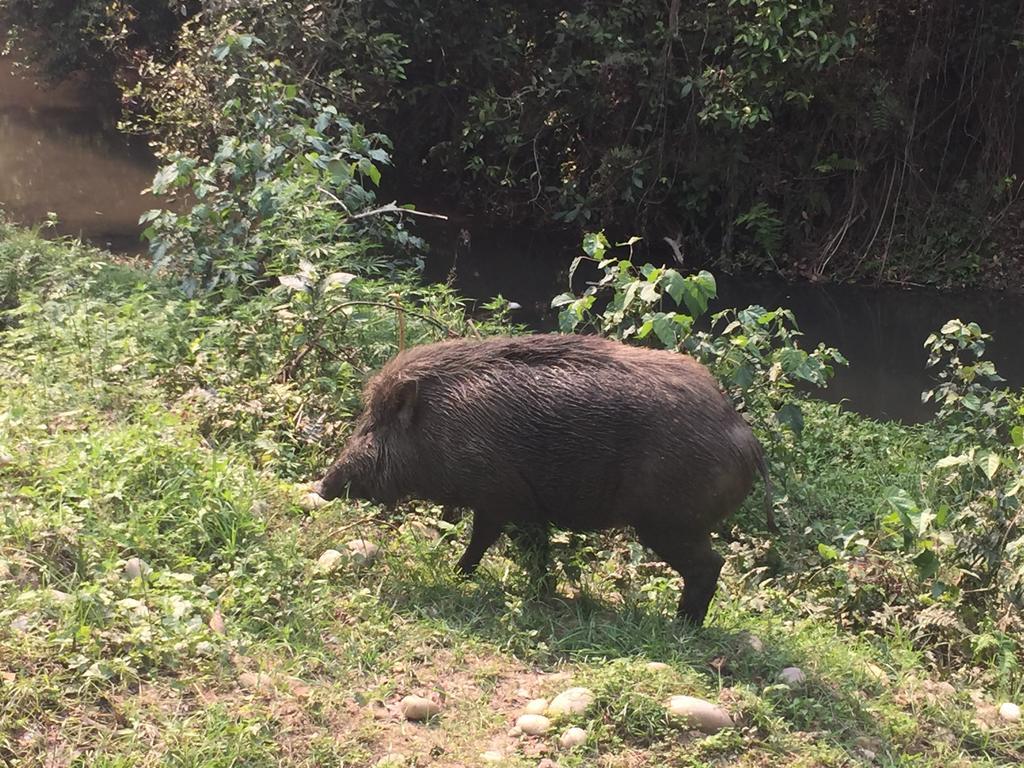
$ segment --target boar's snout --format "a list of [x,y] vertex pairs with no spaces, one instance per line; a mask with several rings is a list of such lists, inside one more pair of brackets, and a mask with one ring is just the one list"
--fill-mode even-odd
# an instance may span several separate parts
[[319,495],[327,501],[343,496],[352,498],[371,499],[375,495],[371,493],[376,467],[377,449],[375,440],[369,434],[358,434],[352,437],[339,457],[317,484]]

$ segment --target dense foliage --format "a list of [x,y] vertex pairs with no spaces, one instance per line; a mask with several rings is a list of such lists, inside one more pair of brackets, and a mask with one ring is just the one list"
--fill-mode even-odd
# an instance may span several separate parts
[[209,50],[228,33],[256,35],[309,100],[321,99],[393,138],[404,190],[508,221],[638,227],[650,233],[661,257],[672,256],[661,237],[671,238],[688,265],[714,261],[719,267],[777,269],[817,278],[1020,285],[1016,229],[1021,172],[1016,105],[1021,101],[1020,10],[1017,1],[870,3],[772,0],[654,1],[501,4],[397,2],[386,0],[181,4],[158,26],[149,4],[92,2],[31,4],[4,0],[0,14],[42,33],[50,56],[61,63],[99,47],[114,59],[137,123],[159,125],[158,140],[184,151],[214,153],[221,113],[216,83],[224,62]]

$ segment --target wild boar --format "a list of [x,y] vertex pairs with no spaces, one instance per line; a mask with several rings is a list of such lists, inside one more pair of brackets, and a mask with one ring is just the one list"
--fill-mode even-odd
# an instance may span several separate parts
[[408,349],[387,363],[364,389],[364,409],[341,455],[315,487],[326,500],[345,495],[387,504],[410,498],[474,510],[470,542],[457,567],[465,576],[473,573],[486,551],[507,528],[523,543],[531,544],[546,566],[549,525],[580,532],[631,525],[641,542],[682,575],[685,584],[678,615],[701,626],[716,588],[723,558],[713,550],[709,533],[741,505],[759,471],[765,482],[765,504],[771,526],[771,489],[760,444],[704,366],[684,354],[634,347],[596,337],[553,334],[441,342]]

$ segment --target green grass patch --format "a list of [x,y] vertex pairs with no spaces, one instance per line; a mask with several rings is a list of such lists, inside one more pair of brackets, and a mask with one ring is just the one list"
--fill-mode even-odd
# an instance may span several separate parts
[[[0,758],[9,765],[138,766],[278,766],[479,765],[485,752],[499,751],[509,766],[532,766],[549,755],[561,766],[1011,765],[1024,760],[1024,731],[1000,721],[991,710],[1008,692],[984,661],[950,667],[901,626],[852,622],[864,597],[823,558],[816,544],[877,523],[880,488],[912,484],[944,450],[929,429],[875,424],[822,404],[808,405],[803,440],[815,448],[796,454],[781,485],[784,534],[771,541],[735,529],[718,543],[729,562],[706,629],[691,632],[673,621],[680,581],[624,535],[560,536],[555,543],[559,589],[554,597],[538,599],[509,546],[495,548],[472,581],[458,580],[451,570],[467,534],[467,523],[446,524],[431,507],[412,507],[393,514],[353,503],[302,510],[304,472],[325,457],[291,438],[285,450],[275,443],[280,414],[255,414],[250,425],[222,425],[182,403],[202,370],[216,389],[220,361],[195,362],[213,325],[170,287],[72,244],[45,244],[22,232],[0,232],[0,265],[16,286],[0,334]],[[508,732],[528,698],[555,695],[573,684],[595,691],[592,708],[540,738],[520,738]],[[663,704],[673,694],[699,695],[726,706],[739,727],[711,736],[685,730],[666,716]],[[382,550],[375,562],[322,572],[316,558],[354,538],[373,540]],[[431,722],[412,725],[395,716],[394,704],[407,693],[436,696],[445,707]],[[587,728],[587,742],[571,751],[558,750],[557,735],[569,724]],[[800,666],[808,680],[793,689],[777,682],[785,666]],[[382,353],[393,340],[394,326],[375,326]],[[294,390],[286,389],[248,408],[293,400]],[[237,389],[214,392],[238,409]]]

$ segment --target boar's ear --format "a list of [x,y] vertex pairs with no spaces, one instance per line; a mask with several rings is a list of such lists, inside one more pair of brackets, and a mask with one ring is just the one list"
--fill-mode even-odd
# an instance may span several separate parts
[[398,424],[403,428],[408,428],[412,423],[414,415],[417,397],[417,386],[418,382],[414,379],[407,379],[396,384],[392,391],[388,405],[390,410]]

